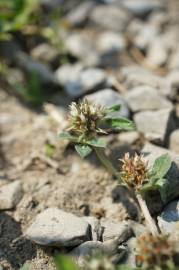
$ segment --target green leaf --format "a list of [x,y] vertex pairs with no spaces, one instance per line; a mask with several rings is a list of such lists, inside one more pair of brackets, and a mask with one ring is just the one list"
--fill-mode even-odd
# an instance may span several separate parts
[[166,174],[170,168],[171,166],[172,161],[170,156],[168,155],[170,154],[165,154],[163,155],[162,155],[156,159],[152,168],[151,173],[151,177],[155,179],[162,179]]
[[78,137],[72,135],[68,132],[64,131],[65,132],[61,132],[59,135],[59,138],[68,140],[72,142],[78,142]]
[[101,148],[105,148],[107,144],[106,140],[102,138],[96,138],[94,139],[88,140],[86,143],[89,145]]
[[89,155],[92,151],[91,147],[87,145],[80,144],[76,144],[75,147],[76,150],[81,157],[84,158]]
[[55,262],[57,269],[58,270],[80,270],[80,269],[73,260],[69,257],[62,255],[58,256],[55,257]]
[[155,189],[155,187],[153,183],[149,182],[150,183],[145,184],[140,188],[140,192],[141,194],[145,194],[147,191]]
[[155,184],[155,187],[160,193],[161,198],[163,202],[166,202],[168,186],[168,182],[167,179],[163,178],[162,179],[158,179]]
[[55,152],[55,146],[49,143],[46,143],[45,146],[45,152],[46,156],[52,158]]
[[113,106],[108,108],[107,113],[110,113],[118,111],[121,109],[121,105],[119,104],[115,105],[113,105]]
[[109,118],[105,119],[105,122],[113,128],[119,129],[122,130],[120,129],[129,130],[133,130],[135,127],[134,123],[131,121],[127,119],[123,118]]
[[151,179],[150,182],[144,185],[143,186],[140,190],[140,193],[143,195],[147,192],[151,190],[158,190],[160,194],[162,201],[164,202],[166,201],[168,186],[168,180],[164,178],[156,180],[155,179]]

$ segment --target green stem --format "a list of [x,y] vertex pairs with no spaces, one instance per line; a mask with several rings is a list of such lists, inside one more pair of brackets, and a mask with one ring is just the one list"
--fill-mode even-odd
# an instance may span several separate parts
[[97,156],[101,162],[107,169],[109,173],[113,175],[119,180],[120,180],[120,175],[118,171],[117,171],[113,165],[106,156],[103,149],[102,148],[94,147],[93,146],[94,151],[95,151]]
[[145,200],[142,198],[141,194],[137,193],[136,196],[137,199],[144,216],[144,217],[146,221],[146,225],[151,233],[155,236],[156,235],[160,232],[159,231],[155,223],[155,222],[150,214],[150,213]]

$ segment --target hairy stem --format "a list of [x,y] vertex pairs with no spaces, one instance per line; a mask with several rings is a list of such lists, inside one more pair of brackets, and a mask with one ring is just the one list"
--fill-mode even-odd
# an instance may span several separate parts
[[144,216],[145,220],[146,220],[146,224],[149,230],[153,235],[157,235],[159,232],[159,231],[155,223],[155,222],[151,216],[145,200],[142,198],[141,194],[138,194],[137,192],[136,197],[137,199]]
[[119,180],[120,180],[120,175],[113,165],[106,156],[103,149],[97,147],[93,147],[94,151],[95,151],[97,156],[101,162],[107,169],[109,173],[113,175]]

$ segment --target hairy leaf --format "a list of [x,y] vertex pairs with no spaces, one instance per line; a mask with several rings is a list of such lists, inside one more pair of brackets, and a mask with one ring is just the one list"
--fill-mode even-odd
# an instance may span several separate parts
[[77,144],[76,143],[75,148],[79,155],[83,158],[89,155],[92,151],[91,147],[87,145],[79,144]]
[[68,132],[64,131],[65,132],[61,132],[59,135],[60,138],[63,139],[70,140],[68,141],[74,142],[78,142],[78,137],[72,135]]
[[121,105],[119,104],[115,105],[114,105],[108,108],[107,112],[110,113],[118,111],[121,109]]
[[163,155],[162,155],[156,159],[152,168],[151,172],[152,178],[157,179],[162,179],[166,174],[170,168],[171,166],[172,161],[170,156],[168,155],[170,154],[165,154]]
[[167,179],[163,179],[165,178],[161,179],[158,179],[155,184],[156,189],[160,192],[160,195],[163,202],[166,202],[167,193],[168,187],[168,183]]
[[105,122],[113,128],[126,130],[133,130],[135,127],[134,123],[131,121],[127,119],[123,118],[108,118],[104,120],[106,121]]
[[89,145],[101,148],[105,148],[107,144],[106,140],[102,138],[94,138],[96,139],[92,139],[88,141],[87,140],[87,144],[89,144]]

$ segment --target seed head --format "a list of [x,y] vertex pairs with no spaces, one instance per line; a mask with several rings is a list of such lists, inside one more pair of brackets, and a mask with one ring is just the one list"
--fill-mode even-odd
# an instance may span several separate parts
[[69,122],[70,124],[69,130],[73,132],[77,135],[82,135],[89,136],[94,135],[99,132],[101,132],[105,133],[105,132],[101,130],[98,126],[100,122],[104,117],[106,114],[106,109],[100,105],[92,104],[87,100],[86,99],[78,104],[76,102],[72,102],[70,106]]
[[142,155],[138,155],[137,153],[132,157],[130,157],[129,153],[126,153],[123,159],[121,159],[122,163],[123,163],[122,166],[121,177],[123,181],[124,182],[130,187],[136,189],[134,190],[139,190],[146,181],[147,181],[148,177],[148,162],[145,161]]
[[169,240],[168,236],[160,234],[154,236],[150,234],[145,234],[140,237],[137,242],[137,251],[136,262],[138,266],[142,266],[142,269],[150,270],[159,269],[164,270],[168,270],[169,268],[168,269],[169,262],[172,263],[176,252],[175,251],[173,243]]

